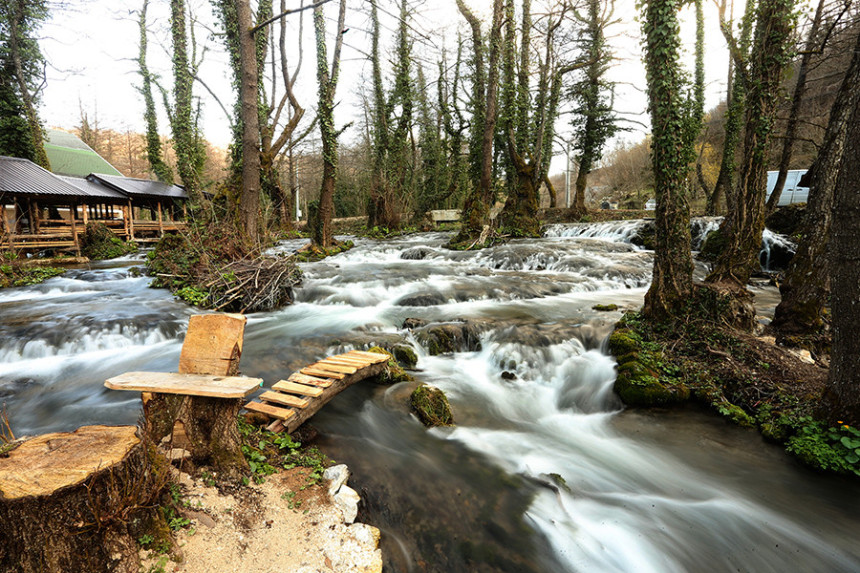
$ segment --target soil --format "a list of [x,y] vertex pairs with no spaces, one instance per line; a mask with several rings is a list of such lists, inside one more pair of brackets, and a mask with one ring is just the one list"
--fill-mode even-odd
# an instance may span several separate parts
[[344,523],[342,513],[330,500],[326,484],[306,486],[309,469],[298,468],[283,471],[267,477],[264,483],[221,491],[182,472],[178,479],[182,493],[183,516],[192,523],[175,533],[177,549],[170,555],[141,549],[142,571],[149,573],[221,573],[227,571],[240,571],[244,573],[332,573],[379,573],[382,569],[382,555],[378,548],[379,532],[376,528],[360,523],[349,525]]

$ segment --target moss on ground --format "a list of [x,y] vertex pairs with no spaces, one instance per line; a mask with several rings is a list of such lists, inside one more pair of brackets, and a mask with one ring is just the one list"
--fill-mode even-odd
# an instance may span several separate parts
[[618,305],[614,304],[602,305],[604,304],[597,304],[592,307],[593,310],[603,312],[609,312],[618,310]]
[[28,286],[41,283],[50,278],[63,274],[65,269],[54,267],[24,267],[13,261],[0,263],[0,288]]
[[424,384],[413,390],[410,399],[411,406],[423,424],[428,427],[443,426],[450,426],[454,424],[453,416],[451,412],[450,405],[444,393],[440,389]]
[[615,390],[626,404],[633,407],[667,406],[690,401],[704,405],[733,423],[758,429],[765,438],[782,444],[802,462],[817,470],[860,475],[860,430],[847,426],[831,427],[816,417],[827,376],[826,369],[805,363],[772,342],[733,329],[715,320],[713,295],[700,286],[679,319],[666,323],[656,323],[630,311],[622,317],[608,341],[609,350],[618,362]]
[[309,247],[299,251],[294,254],[296,262],[314,262],[319,261],[327,257],[336,255],[354,248],[354,242],[348,241],[340,242],[327,249],[314,245],[310,245]]

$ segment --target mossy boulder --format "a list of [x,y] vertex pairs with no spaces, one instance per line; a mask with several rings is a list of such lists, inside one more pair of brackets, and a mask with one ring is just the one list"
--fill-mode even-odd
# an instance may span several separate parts
[[630,243],[641,247],[648,250],[654,250],[656,243],[656,225],[653,221],[649,221],[640,227],[630,238]]
[[610,336],[608,345],[610,353],[616,358],[633,353],[638,352],[641,347],[641,339],[638,334],[631,330],[626,328],[621,328],[615,330]]
[[602,305],[604,304],[597,304],[592,307],[593,310],[603,312],[609,312],[618,310],[618,305],[614,304]]
[[416,340],[433,356],[444,354],[449,354],[460,351],[481,351],[480,332],[476,326],[466,322],[458,323],[432,324],[415,330]]
[[443,391],[438,388],[423,384],[413,391],[410,398],[411,407],[423,424],[428,427],[443,426],[450,426],[454,424],[454,420],[451,411],[450,405]]
[[138,250],[137,245],[133,242],[124,242],[111,231],[108,227],[101,223],[91,222],[87,224],[84,234],[81,239],[81,253],[92,260],[97,260],[110,259],[122,256]]
[[413,379],[398,363],[394,355],[390,352],[383,348],[378,346],[374,346],[366,351],[386,355],[389,359],[383,372],[378,376],[377,381],[384,384],[392,384],[405,381],[410,381]]
[[397,345],[392,348],[392,352],[399,365],[405,368],[415,368],[417,364],[418,358],[412,347],[404,344],[400,345]]
[[646,366],[637,360],[632,360],[618,365],[618,371],[614,389],[625,404],[635,407],[644,407],[665,406],[683,402],[689,399],[689,389],[682,385],[669,385],[662,383],[657,372]]

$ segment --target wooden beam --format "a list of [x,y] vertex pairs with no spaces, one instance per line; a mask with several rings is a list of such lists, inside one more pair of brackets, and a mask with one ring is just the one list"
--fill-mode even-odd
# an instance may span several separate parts
[[171,394],[220,398],[244,398],[261,388],[263,379],[237,376],[224,376],[199,374],[162,373],[152,372],[129,372],[107,380],[104,385],[110,389]]
[[164,229],[162,211],[162,205],[161,201],[157,201],[157,218],[159,231],[159,235],[163,237],[164,233]]
[[346,365],[325,359],[309,366],[312,368],[318,368],[335,372],[347,374],[354,374],[358,369],[357,367],[350,365]]
[[315,386],[321,388],[329,388],[333,383],[335,379],[327,378],[320,378],[303,374],[299,372],[289,375],[288,381],[303,384]]
[[342,379],[346,377],[346,375],[342,373],[338,373],[309,366],[302,369],[300,372],[307,375],[311,376],[315,376],[328,378],[332,378],[338,380]]
[[73,238],[75,246],[76,255],[80,257],[81,251],[76,222],[76,218],[77,204],[73,203],[69,205],[70,211],[70,219]]
[[238,314],[210,314],[190,316],[188,328],[182,348],[179,363],[179,372],[189,373],[237,375],[241,356],[246,317]]
[[129,198],[128,205],[129,215],[128,220],[128,224],[129,228],[128,231],[130,240],[135,240],[134,227],[134,208],[130,199]]

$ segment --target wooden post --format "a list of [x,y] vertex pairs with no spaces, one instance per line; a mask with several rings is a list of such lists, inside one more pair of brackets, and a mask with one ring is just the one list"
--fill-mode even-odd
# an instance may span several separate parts
[[70,217],[71,227],[75,249],[76,255],[79,256],[81,255],[81,251],[79,239],[77,229],[76,218],[77,204],[73,202],[70,206]]
[[159,236],[162,237],[164,236],[164,231],[162,211],[162,206],[161,201],[157,201],[157,218],[159,230]]
[[134,229],[134,208],[132,204],[131,199],[128,199],[128,211],[129,215],[128,220],[128,228],[129,226],[128,232],[131,241],[135,240]]
[[29,234],[36,234],[35,221],[35,217],[32,199],[28,197],[27,200],[28,231]]
[[82,206],[82,215],[83,225],[86,227],[88,224],[88,211],[90,207],[87,203]]
[[183,220],[187,222],[187,202],[183,200],[182,205]]
[[8,224],[6,216],[6,209],[4,201],[0,201],[0,236],[5,235],[7,232]]

